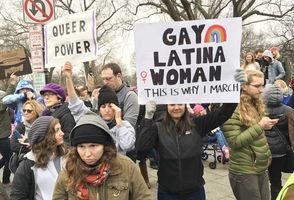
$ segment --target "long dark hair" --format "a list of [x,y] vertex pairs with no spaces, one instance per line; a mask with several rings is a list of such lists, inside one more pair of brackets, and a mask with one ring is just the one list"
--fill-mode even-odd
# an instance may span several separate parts
[[184,133],[187,131],[191,131],[194,125],[192,123],[192,116],[188,111],[186,107],[185,106],[185,111],[183,115],[176,124],[175,122],[171,116],[168,112],[168,110],[167,108],[163,119],[163,123],[168,133],[175,131],[180,134]]
[[46,168],[50,159],[52,155],[58,156],[62,156],[66,154],[67,150],[64,144],[58,145],[57,146],[57,142],[55,138],[55,133],[56,133],[55,129],[55,125],[59,123],[59,120],[55,118],[56,119],[53,119],[49,127],[48,133],[45,136],[43,140],[39,143],[32,145],[32,151],[35,155],[36,159],[36,164],[35,162],[36,167],[45,168]]
[[[77,148],[78,147],[72,147],[66,159],[65,172],[67,176],[67,180],[66,184],[68,189],[77,189],[77,187],[81,184],[86,184],[86,180],[85,177],[89,174],[85,174],[84,170],[82,170],[83,166],[87,166],[86,165],[81,159],[78,153]],[[101,158],[100,157],[99,163],[107,162],[112,163],[111,161],[116,157],[117,153],[117,152],[116,148],[114,144],[110,144],[108,145],[104,145],[104,151]],[[97,163],[97,167],[99,166]]]

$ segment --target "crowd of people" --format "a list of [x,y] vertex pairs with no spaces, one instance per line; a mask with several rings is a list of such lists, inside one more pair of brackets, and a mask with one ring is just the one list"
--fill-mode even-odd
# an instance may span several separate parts
[[[146,158],[150,156],[156,161],[158,183],[157,200],[206,200],[203,175],[204,169],[201,158],[203,139],[216,140],[228,165],[228,176],[234,196],[239,200],[269,200],[291,195],[291,183],[286,184],[284,190],[281,178],[284,166],[291,164],[287,162],[288,147],[294,145],[294,97],[293,93],[294,83],[289,65],[279,52],[278,48],[274,47],[263,51],[259,49],[254,52],[247,52],[243,64],[235,73],[234,79],[241,84],[240,103],[206,104],[191,104],[177,104],[157,105],[155,101],[148,101],[145,106],[138,104],[137,94],[124,82],[121,68],[115,63],[108,63],[101,68],[100,75],[104,85],[96,88],[91,94],[86,87],[75,87],[72,79],[73,69],[71,62],[65,62],[62,73],[66,81],[65,88],[55,83],[47,83],[38,95],[31,82],[24,80],[18,81],[18,76],[11,74],[6,91],[0,91],[0,151],[1,155],[0,168],[4,167],[0,194],[7,199],[42,199],[86,199],[90,200],[107,199],[120,199],[147,200],[152,198],[146,163]],[[11,157],[23,155],[17,165],[11,166]],[[7,186],[11,187],[11,194],[4,194]],[[10,172],[14,173],[13,180]],[[135,164],[139,159],[139,165]]]

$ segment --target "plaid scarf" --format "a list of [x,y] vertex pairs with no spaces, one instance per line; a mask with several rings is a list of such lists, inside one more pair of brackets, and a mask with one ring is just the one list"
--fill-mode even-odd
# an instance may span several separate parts
[[[88,173],[88,175],[86,177],[85,176],[87,185],[91,186],[92,187],[98,187],[102,185],[107,178],[110,172],[110,164],[107,162],[101,164],[97,167],[83,167],[82,169],[83,171]],[[80,184],[78,187],[77,196],[77,200],[94,200],[94,198],[89,196],[89,189],[86,185]]]

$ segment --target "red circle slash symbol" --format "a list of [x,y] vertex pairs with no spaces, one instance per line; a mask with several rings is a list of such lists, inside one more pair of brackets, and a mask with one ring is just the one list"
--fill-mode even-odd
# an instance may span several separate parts
[[[53,14],[53,7],[51,2],[49,1],[51,0],[25,0],[25,4],[24,7],[26,15],[32,20],[40,23],[48,21],[52,18]],[[34,16],[38,13],[39,11],[42,15],[41,19],[38,19],[39,17]],[[46,3],[49,7],[48,12],[49,12],[47,15],[46,10]],[[32,4],[32,8],[30,9],[29,10],[28,6],[30,2]]]

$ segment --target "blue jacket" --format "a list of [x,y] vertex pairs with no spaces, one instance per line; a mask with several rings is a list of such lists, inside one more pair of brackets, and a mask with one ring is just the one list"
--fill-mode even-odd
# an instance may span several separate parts
[[15,121],[16,125],[21,122],[23,122],[23,113],[22,109],[23,105],[27,99],[25,94],[20,92],[21,89],[29,89],[36,95],[35,89],[33,88],[32,84],[25,80],[20,80],[22,81],[19,81],[15,90],[14,94],[8,95],[3,98],[3,103],[7,105],[9,107],[15,110]]

